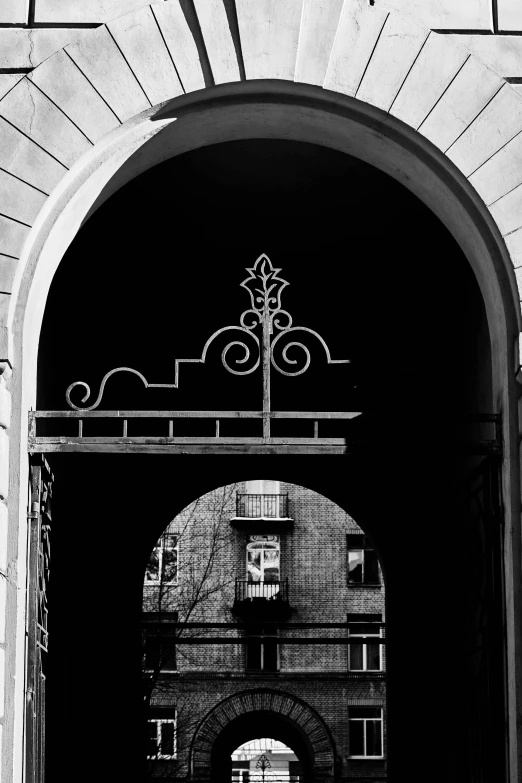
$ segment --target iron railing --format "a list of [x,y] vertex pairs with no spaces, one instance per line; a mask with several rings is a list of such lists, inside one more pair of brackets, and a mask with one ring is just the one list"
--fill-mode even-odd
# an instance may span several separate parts
[[235,604],[245,601],[251,601],[255,599],[263,599],[267,601],[282,602],[288,603],[288,579],[275,582],[270,582],[262,581],[254,582],[240,579],[236,579],[235,592]]
[[288,494],[247,494],[237,493],[236,500],[236,516],[247,518],[289,518],[289,507]]

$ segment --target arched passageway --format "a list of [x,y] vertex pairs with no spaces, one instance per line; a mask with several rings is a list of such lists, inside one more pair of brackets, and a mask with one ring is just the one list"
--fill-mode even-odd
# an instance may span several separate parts
[[[195,354],[210,332],[223,324],[223,312],[237,312],[238,273],[265,250],[291,281],[288,304],[296,320],[327,331],[334,354],[354,358],[348,376],[325,377],[325,366],[315,366],[288,391],[281,383],[276,389],[281,409],[301,404],[326,410],[365,410],[361,447],[338,462],[280,456],[277,465],[285,479],[319,491],[350,512],[374,539],[387,573],[390,607],[389,763],[390,775],[404,775],[401,747],[409,747],[410,770],[417,770],[429,747],[438,749],[429,772],[434,780],[472,774],[472,737],[487,735],[485,767],[499,769],[503,751],[503,699],[502,596],[496,593],[484,605],[480,585],[492,583],[493,575],[487,571],[480,530],[463,523],[465,511],[457,491],[478,459],[461,452],[462,440],[470,437],[468,414],[496,409],[492,378],[491,341],[483,298],[469,265],[452,237],[416,198],[376,169],[332,150],[286,141],[253,140],[209,147],[163,163],[112,196],[85,225],[57,272],[50,295],[40,343],[39,407],[60,407],[64,389],[74,379],[100,377],[113,365],[131,364],[156,377],[178,356]],[[131,717],[139,712],[139,610],[143,569],[150,550],[173,513],[209,489],[244,477],[246,458],[230,456],[209,464],[211,458],[58,454],[51,459],[60,489],[56,501],[59,530],[54,546],[54,634],[56,654],[48,685],[64,700],[76,665],[88,670],[92,688],[85,688],[81,731],[94,742],[94,714],[116,679],[125,684],[118,696],[122,717],[114,731],[126,739],[138,734]],[[247,382],[239,389],[226,377],[211,385],[203,372],[219,370],[210,366],[194,369],[176,400],[178,407],[240,407],[258,391]],[[108,542],[124,541],[124,583],[111,554],[107,554],[111,575],[73,593],[65,589],[76,572],[86,573]],[[104,659],[96,660],[82,643],[83,625],[73,630],[58,620],[80,610],[86,616],[97,606],[97,627],[104,639]],[[481,692],[495,693],[485,724],[461,741],[462,714],[473,720],[471,696],[478,677]],[[108,406],[144,409],[150,404],[137,384],[107,386]],[[487,655],[468,663],[480,630],[472,625],[478,612],[492,628]],[[127,758],[106,756],[103,769],[107,777],[134,767],[139,740],[137,735]],[[422,722],[399,720],[405,706],[413,716],[418,710],[419,681],[430,709]],[[49,763],[63,763],[63,736],[54,735],[49,719]],[[176,244],[168,230],[159,231],[151,243],[149,226],[169,226],[178,219],[188,243]],[[78,269],[90,270],[86,287],[71,299]],[[88,779],[100,765],[93,757],[78,773]],[[443,750],[435,739],[442,721],[447,728],[448,741]],[[403,643],[416,627],[415,647],[405,656]],[[253,455],[249,474],[260,473],[261,457]],[[106,272],[103,289],[96,283],[98,265]],[[448,637],[454,643],[452,660],[444,658]],[[124,225],[148,226],[125,237]],[[276,251],[260,244],[260,227]],[[75,662],[71,661],[70,635],[75,635]],[[118,634],[126,627],[125,656]],[[64,529],[74,507],[75,527]],[[451,694],[455,711],[447,716],[447,700]],[[462,689],[462,671],[469,668],[469,679]],[[86,529],[92,544],[87,551],[83,545]],[[79,326],[75,331],[63,329],[64,322]],[[153,304],[146,308],[144,290]],[[66,753],[74,754],[73,738]]]
[[[520,211],[516,209],[521,167],[511,164],[518,154],[519,95],[471,57],[463,68],[459,53],[442,35],[430,34],[408,17],[403,19],[380,8],[347,3],[337,17],[320,19],[313,13],[303,13],[299,22],[299,6],[291,3],[294,25],[285,11],[270,18],[272,4],[257,4],[252,24],[231,35],[222,9],[216,26],[203,16],[193,29],[201,30],[206,51],[202,74],[187,24],[176,3],[162,5],[157,18],[149,8],[138,10],[143,26],[132,14],[112,27],[126,54],[119,51],[105,25],[93,34],[90,64],[80,72],[62,51],[47,61],[32,76],[21,80],[2,102],[2,116],[8,117],[10,139],[16,152],[5,162],[12,174],[7,194],[8,255],[23,256],[13,289],[12,305],[5,308],[6,355],[16,368],[11,384],[14,403],[11,436],[10,557],[20,552],[20,582],[11,577],[8,616],[12,632],[17,618],[17,645],[8,644],[7,701],[17,700],[16,717],[6,724],[5,741],[12,744],[15,728],[22,729],[23,693],[19,668],[24,657],[23,597],[24,530],[17,534],[25,511],[26,467],[26,412],[34,403],[39,322],[51,277],[67,245],[89,211],[93,195],[102,190],[101,180],[111,181],[104,195],[111,193],[132,174],[190,147],[241,137],[271,136],[313,141],[346,151],[375,164],[406,184],[441,217],[457,239],[478,279],[487,316],[489,334],[485,334],[483,317],[469,318],[471,340],[479,334],[475,365],[469,376],[482,402],[492,401],[491,411],[502,416],[506,448],[502,476],[507,528],[494,528],[494,544],[505,557],[489,558],[490,542],[481,532],[470,547],[468,534],[460,535],[462,519],[468,514],[453,490],[476,460],[461,460],[454,454],[448,455],[444,415],[436,405],[450,388],[461,388],[464,372],[459,376],[458,347],[441,374],[421,384],[427,411],[437,410],[428,452],[419,449],[415,422],[425,422],[418,408],[404,429],[402,419],[390,433],[389,419],[383,416],[374,432],[382,433],[380,450],[365,454],[354,469],[333,471],[326,478],[318,468],[309,473],[310,482],[356,508],[369,527],[393,508],[399,510],[407,542],[388,531],[383,534],[396,560],[417,564],[420,552],[430,588],[437,583],[443,591],[425,603],[412,595],[405,575],[395,572],[397,593],[409,597],[408,616],[436,622],[452,638],[459,638],[458,612],[482,626],[462,646],[474,660],[472,668],[501,672],[502,662],[484,650],[485,627],[494,628],[488,637],[507,638],[499,657],[507,653],[511,694],[520,679],[517,630],[519,570],[517,552],[520,546],[515,407],[513,351],[519,319],[513,273],[495,219],[514,255],[518,248]],[[79,460],[62,468],[62,477],[68,478],[70,496],[62,495],[67,520],[79,497],[100,500],[102,485],[112,494],[115,486],[128,486],[133,500],[132,515],[140,508],[143,517],[151,509],[134,498],[142,476],[137,460],[127,474],[103,460],[95,463]],[[474,779],[499,770],[498,748],[484,761],[468,761],[458,737],[457,718],[441,755],[437,755],[435,775],[461,778],[475,763]],[[158,101],[180,93],[172,62],[181,71],[185,90],[203,88],[205,82],[219,84],[242,78],[258,78],[265,81],[212,88],[212,99],[200,115],[199,97],[183,99],[161,111],[135,117],[137,112]],[[453,576],[461,581],[460,602],[453,600],[455,591],[440,582],[434,536],[442,527],[451,531]],[[157,59],[148,57],[150,30],[158,41],[158,24],[174,30],[174,40],[181,40],[193,57],[164,41],[161,45],[160,94],[156,93]],[[105,140],[78,162],[91,137],[98,141],[120,116],[130,118],[134,131],[124,126],[118,139]],[[511,734],[511,769],[517,769],[517,699],[511,699],[509,718]],[[399,116],[444,148],[453,147],[447,157],[390,115]],[[414,350],[411,379],[422,377],[422,367],[434,367],[429,349],[422,360]],[[500,597],[509,603],[507,628],[486,621],[489,616],[503,617],[495,585],[500,584]],[[106,151],[108,164],[94,187],[81,190]],[[161,126],[155,142],[140,155],[131,155],[132,144],[138,147]],[[184,492],[190,493],[193,476],[175,468]],[[464,392],[461,411],[476,411],[477,398]],[[111,178],[123,158],[130,155],[133,161],[121,178]],[[406,678],[420,672],[420,663],[410,661],[400,669]],[[8,417],[2,420],[3,462],[6,466]],[[96,78],[97,63],[118,63],[118,68],[109,67],[100,82]],[[403,299],[392,286],[390,300],[400,302],[399,313],[410,312]],[[96,505],[97,518],[106,521],[111,502]],[[456,94],[459,106],[450,123],[444,121],[444,112],[451,109]],[[433,733],[445,712],[441,707],[430,716]],[[86,508],[77,510],[85,529],[93,529]],[[36,221],[31,240],[22,252],[28,222]],[[359,52],[362,38],[371,60],[349,58]],[[423,80],[427,62],[437,71],[437,80]],[[121,90],[121,69],[133,83],[133,90]],[[325,90],[291,83],[294,78],[325,86]],[[70,539],[79,551],[85,542],[75,530]],[[489,592],[495,595],[485,612],[477,610]],[[55,76],[65,62],[69,71],[65,83]],[[365,104],[328,91],[336,89],[349,96],[358,93]],[[15,747],[15,768],[21,772],[21,745]],[[397,389],[395,398],[384,403],[399,409],[402,401]],[[121,513],[121,496],[112,505],[115,520]],[[498,681],[484,690],[500,694],[503,685]],[[26,165],[33,156],[44,162],[43,167]],[[398,368],[389,360],[383,369],[391,370],[394,379]],[[422,748],[420,733],[407,746]],[[45,195],[64,177],[41,210]],[[476,193],[492,206],[493,220]],[[372,332],[375,344],[382,344],[382,332]],[[377,475],[382,498],[373,497]],[[461,571],[463,562],[470,566],[471,580]],[[466,346],[465,328],[454,331]],[[489,712],[479,698],[479,713],[485,717]],[[64,169],[76,160],[78,164],[70,176]],[[431,640],[426,634],[420,647],[428,650]],[[500,732],[507,712],[500,705]],[[467,113],[462,117],[460,102],[463,95]],[[489,736],[486,718],[480,736]],[[206,479],[193,482],[198,493]],[[252,28],[264,31],[259,36],[247,34]],[[136,47],[125,37],[138,35]],[[286,41],[281,61],[279,40]],[[491,394],[487,378],[491,358]],[[498,572],[499,562],[507,566],[504,574]],[[423,514],[422,535],[418,523],[419,513]],[[157,472],[168,485],[168,473]],[[426,497],[437,499],[426,509]],[[471,537],[480,526],[469,525]],[[374,389],[378,389],[379,377],[374,375]],[[483,516],[479,503],[474,515]],[[99,86],[93,91],[89,76]],[[383,464],[382,454],[393,456]],[[461,176],[449,160],[460,166]],[[338,23],[340,34],[331,35]],[[312,50],[322,56],[307,57]],[[100,588],[103,605],[108,600]],[[445,276],[437,263],[437,275]],[[446,268],[446,280],[454,280]],[[403,569],[411,581],[411,569]],[[37,194],[27,188],[44,189]],[[15,594],[21,595],[17,609]],[[455,690],[463,701],[468,697]],[[375,75],[387,74],[383,81]],[[431,98],[425,103],[426,89]],[[237,2],[240,11],[246,4]]]
[[333,779],[335,760],[335,747],[327,729],[318,714],[302,700],[284,692],[266,689],[239,693],[221,703],[203,720],[195,735],[192,751],[192,769],[194,779],[217,781],[231,779],[231,754],[239,744],[269,731],[272,737],[290,746],[303,764],[304,781]]

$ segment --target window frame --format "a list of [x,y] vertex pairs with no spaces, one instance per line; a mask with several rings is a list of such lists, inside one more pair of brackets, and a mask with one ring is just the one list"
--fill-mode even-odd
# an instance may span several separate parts
[[[347,586],[352,587],[381,587],[382,583],[380,564],[377,555],[373,546],[369,545],[367,536],[363,534],[353,533],[348,533],[346,537],[346,578]],[[362,568],[362,580],[357,582],[350,580],[350,553],[361,552]],[[375,559],[377,581],[367,581],[366,576],[366,568],[367,552],[372,552]]]
[[[156,631],[164,624],[157,624],[155,627],[152,623],[145,626],[144,630],[142,672],[149,673],[156,671],[156,665],[151,666],[147,665],[147,655],[148,653],[147,646],[152,640],[156,640],[158,644],[158,649],[157,653],[150,653],[159,657],[159,662],[158,669],[159,673],[178,673],[177,658],[177,647],[175,641],[175,633],[171,632],[162,633]],[[170,665],[168,668],[163,665],[162,661],[165,652],[165,662],[172,657],[174,661],[174,669]]]
[[[264,584],[268,585],[281,583],[281,539],[280,535],[274,534],[253,534],[248,537],[245,553],[246,559],[246,578],[249,583],[254,584]],[[264,551],[277,551],[278,555],[278,580],[273,582],[267,581],[263,578],[256,581],[250,578],[249,563],[249,551],[258,551],[262,553],[261,561],[262,565],[262,574],[264,578],[265,570]],[[259,546],[267,543],[270,546]]]
[[262,495],[266,494],[270,495],[275,494],[279,495],[281,482],[274,480],[250,480],[245,482],[245,490],[246,494]]
[[276,480],[251,480],[245,482],[245,496],[251,496],[252,500],[248,505],[255,512],[249,518],[266,519],[274,520],[283,518],[281,515],[281,508],[284,508],[284,504],[287,497],[281,494],[281,482]]
[[[280,670],[280,646],[278,641],[279,637],[279,629],[276,629],[270,633],[267,633],[264,626],[260,624],[257,629],[253,628],[245,632],[245,671],[248,673],[252,672],[259,673],[278,673]],[[269,669],[265,668],[265,643],[264,638],[272,640],[275,639],[276,659],[276,669]],[[256,668],[249,666],[249,660],[248,645],[257,642],[260,646],[260,667]],[[252,639],[248,640],[250,635],[264,637],[258,640]]]
[[178,669],[176,638],[177,638],[177,628],[175,627],[179,620],[178,611],[173,612],[154,613],[144,612],[142,615],[142,673],[150,673],[155,671],[155,667],[147,666],[146,655],[147,657],[147,641],[157,639],[160,648],[159,652],[160,662],[162,656],[161,643],[167,641],[172,648],[171,654],[174,658],[175,668],[165,668],[160,665],[159,673],[177,673]]
[[[348,708],[348,741],[349,745],[348,750],[348,758],[362,760],[381,760],[385,758],[384,749],[384,709],[383,705],[350,705]],[[366,723],[369,721],[380,723],[380,733],[381,755],[369,755],[365,753],[364,755],[351,755],[350,722],[363,722],[363,739],[365,752],[367,748],[367,734]],[[379,718],[371,717],[351,717],[352,710],[363,709],[368,709],[366,708],[377,709],[381,712]]]
[[[369,669],[367,665],[367,645],[373,642],[362,641],[362,656],[363,666],[359,669],[352,668],[351,656],[353,644],[348,644],[348,671],[358,673],[358,672],[383,673],[383,645],[378,644],[379,656],[379,669]],[[379,639],[383,638],[383,633],[381,628],[377,628],[374,632],[358,629],[348,626],[348,638],[373,639]]]
[[[156,543],[152,550],[145,570],[144,585],[149,587],[153,586],[158,587],[165,585],[173,586],[177,586],[179,582],[180,559],[179,552],[179,535],[172,533],[163,533]],[[176,552],[176,570],[175,579],[167,581],[163,579],[163,559],[165,548],[165,541],[168,539],[175,539],[176,543],[172,550]],[[156,550],[158,553],[158,579],[149,579],[149,564]]]
[[[147,754],[147,759],[152,761],[163,760],[173,760],[177,759],[177,712],[175,712],[173,717],[159,717],[147,718],[147,724],[156,723],[156,745],[159,751],[161,748],[161,726],[164,724],[173,724],[174,728],[173,735],[173,754],[165,754],[158,752],[154,755]],[[149,741],[152,738],[147,735]]]
[[232,771],[232,779],[233,783],[248,783],[250,776],[250,768],[238,768],[233,766]]

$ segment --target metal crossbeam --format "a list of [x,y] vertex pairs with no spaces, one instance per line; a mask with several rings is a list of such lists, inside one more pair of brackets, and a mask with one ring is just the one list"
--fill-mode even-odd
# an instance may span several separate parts
[[278,628],[284,630],[293,630],[298,629],[302,630],[327,629],[347,629],[361,624],[375,628],[383,628],[386,626],[385,622],[365,620],[339,623],[303,623],[263,621],[262,623],[256,622],[243,622],[231,623],[223,622],[219,623],[201,622],[172,622],[154,618],[154,613],[147,613],[142,622],[152,622],[158,624],[168,625],[169,628],[182,629],[197,629],[220,628],[243,630],[251,628],[252,626],[261,624],[266,628]]
[[[378,631],[385,628],[385,623],[366,621],[362,622],[352,621],[341,623],[297,623],[271,622],[253,623],[243,622],[239,623],[179,622],[174,623],[155,620],[156,624],[172,630],[186,630],[221,629],[248,630],[261,624],[266,631],[264,634],[250,633],[244,636],[175,636],[175,643],[192,645],[201,644],[243,644],[256,639],[265,640],[276,639],[278,644],[361,644],[361,636],[355,637],[288,637],[270,636],[270,632],[274,633],[278,630],[286,631],[297,630],[340,629],[351,630],[364,625],[365,631],[358,632],[369,634],[368,628]],[[384,637],[371,636],[371,643],[386,645],[386,641]],[[148,616],[145,622],[149,622]]]
[[[52,411],[40,410],[30,412],[33,419],[57,419],[61,418],[78,419],[86,419],[97,418],[108,419],[112,418],[123,419],[144,418],[155,419],[159,418],[168,419],[262,419],[265,415],[263,411],[230,410],[226,411],[194,411],[190,410],[174,411],[120,410],[95,410],[91,411],[73,410]],[[331,420],[349,420],[360,416],[361,412],[331,411],[270,411],[269,419],[308,419]]]
[[[276,640],[277,644],[342,644],[340,645],[361,644],[363,636],[355,637],[284,637],[265,635],[248,634],[247,636],[239,637],[176,637],[175,644],[203,645],[214,644],[243,644],[256,639],[267,641]],[[386,645],[386,640],[382,637],[371,637],[371,644]]]
[[[191,453],[211,453],[217,451],[221,453],[265,453],[273,450],[290,453],[346,453],[347,443],[345,438],[319,438],[319,422],[324,421],[350,421],[360,416],[360,412],[300,411],[271,411],[268,415],[270,420],[310,422],[311,437],[239,437],[221,435],[220,420],[259,420],[265,428],[266,414],[262,411],[157,411],[101,410],[85,411],[72,410],[68,411],[29,411],[29,425],[28,440],[30,453],[68,451]],[[175,434],[176,422],[189,420],[208,420],[214,430],[214,436],[181,436]],[[39,420],[59,422],[64,419],[76,421],[78,428],[77,435],[39,435],[38,424]],[[114,436],[93,436],[85,432],[85,423],[91,420],[121,421],[121,434]],[[133,421],[156,420],[165,421],[165,436],[133,436],[129,429]]]
[[305,454],[321,455],[332,454],[344,455],[350,451],[343,438],[337,443],[315,441],[307,442],[302,439],[291,444],[288,440],[273,438],[268,440],[238,439],[233,442],[225,439],[218,441],[193,438],[181,442],[181,439],[139,438],[123,440],[113,439],[77,439],[62,437],[57,439],[47,438],[39,438],[29,442],[28,449],[30,454],[43,453],[72,452],[95,453],[138,453],[149,454],[190,455],[216,454],[225,455],[266,454],[286,454],[290,455]]

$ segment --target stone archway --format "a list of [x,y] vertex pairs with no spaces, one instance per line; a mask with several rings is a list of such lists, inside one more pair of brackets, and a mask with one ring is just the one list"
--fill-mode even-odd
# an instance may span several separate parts
[[[279,724],[286,725],[286,729],[279,729],[284,740],[292,742],[292,735],[296,745],[300,746],[302,754],[307,760],[309,778],[327,780],[334,776],[336,755],[333,739],[318,713],[301,699],[285,692],[266,689],[257,689],[236,694],[221,702],[208,713],[199,726],[195,734],[191,751],[191,772],[194,779],[206,779],[216,777],[216,762],[224,754],[215,748],[221,743],[225,746],[224,751],[229,753],[235,740],[235,747],[248,739],[254,725],[262,725],[266,722],[265,731],[277,733]],[[242,730],[247,732],[243,739]],[[239,740],[232,739],[231,734]]]
[[[24,256],[26,273],[21,278],[13,330],[16,365],[22,369],[11,380],[15,416],[10,433],[12,438],[11,469],[22,490],[11,496],[12,512],[16,524],[24,510],[26,412],[33,402],[39,323],[54,270],[72,238],[98,201],[111,194],[122,184],[158,162],[190,148],[236,138],[290,138],[324,144],[351,153],[379,167],[409,187],[446,223],[466,254],[480,282],[487,309],[493,347],[495,396],[501,409],[509,413],[504,417],[506,442],[513,438],[515,386],[512,347],[516,338],[518,313],[512,285],[514,276],[501,236],[490,214],[469,183],[444,156],[418,133],[369,104],[340,95],[333,95],[314,87],[286,82],[259,81],[213,88],[213,100],[207,101],[208,92],[180,98],[148,116],[124,133],[123,128],[99,150],[95,147],[85,169],[80,164],[66,179],[60,192],[48,200]],[[508,535],[518,539],[518,527],[509,520],[516,519],[517,468],[513,457],[505,469],[506,492],[512,499],[506,507]],[[510,540],[506,546],[508,593],[514,596],[518,569]],[[515,679],[516,611],[508,616],[508,653],[512,672]],[[515,731],[515,688],[509,692],[514,701],[509,718]],[[19,630],[23,646],[23,617],[20,613]],[[7,471],[6,460],[1,467]]]
[[358,2],[330,3],[327,14],[312,0],[280,4],[237,1],[240,46],[231,33],[222,2],[196,2],[203,44],[196,42],[177,3],[155,3],[99,27],[86,42],[66,46],[17,83],[0,101],[1,237],[2,288],[0,304],[0,342],[3,376],[0,387],[0,515],[3,547],[11,564],[0,600],[7,603],[6,702],[14,706],[4,726],[4,742],[15,751],[6,755],[5,779],[21,777],[23,711],[22,675],[25,631],[25,509],[27,409],[33,404],[36,353],[41,317],[52,276],[66,248],[101,196],[161,159],[184,151],[199,110],[201,135],[193,143],[212,144],[212,134],[260,133],[306,139],[305,126],[328,145],[344,148],[385,169],[424,199],[457,237],[480,279],[489,310],[495,368],[496,397],[503,412],[510,460],[506,468],[507,530],[514,529],[515,542],[506,541],[507,575],[510,613],[507,632],[512,702],[510,717],[513,770],[516,766],[516,727],[520,710],[515,683],[520,676],[519,639],[513,623],[518,613],[518,564],[511,550],[518,548],[518,485],[515,441],[516,415],[513,377],[520,363],[512,357],[520,319],[516,284],[522,248],[521,187],[522,96],[474,56],[469,57],[447,37],[431,32],[416,20]]

